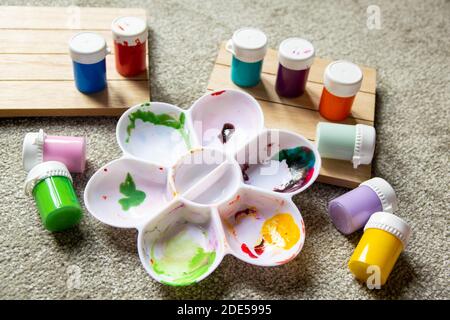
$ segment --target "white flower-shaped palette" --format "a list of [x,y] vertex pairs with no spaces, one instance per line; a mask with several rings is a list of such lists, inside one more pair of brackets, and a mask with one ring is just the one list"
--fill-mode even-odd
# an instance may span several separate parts
[[85,189],[84,200],[88,211],[97,219],[111,226],[138,229],[138,253],[144,268],[157,281],[171,285],[187,285],[202,280],[215,270],[226,254],[231,254],[245,262],[261,266],[276,266],[290,261],[300,252],[305,240],[305,226],[299,210],[292,201],[292,197],[310,186],[317,178],[321,165],[321,159],[315,146],[303,137],[289,131],[265,129],[263,113],[257,101],[248,94],[234,90],[223,90],[208,94],[197,100],[188,111],[169,104],[156,102],[146,103],[131,108],[121,116],[117,126],[116,137],[124,155],[100,168],[91,178]]

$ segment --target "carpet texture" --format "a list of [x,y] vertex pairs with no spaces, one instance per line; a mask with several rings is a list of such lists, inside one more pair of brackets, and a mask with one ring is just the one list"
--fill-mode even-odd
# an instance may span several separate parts
[[[249,25],[261,28],[268,35],[270,47],[275,48],[286,37],[298,35],[314,42],[318,56],[332,59],[343,58],[377,68],[378,74],[376,124],[378,133],[373,175],[386,178],[396,190],[399,200],[398,214],[412,224],[413,234],[409,247],[401,256],[387,284],[380,290],[370,290],[356,281],[348,270],[346,264],[362,232],[345,237],[332,226],[326,211],[327,202],[348,190],[318,183],[294,199],[301,209],[307,228],[306,244],[300,255],[290,263],[276,268],[253,267],[228,255],[212,275],[197,285],[175,288],[159,284],[151,279],[141,266],[136,249],[136,232],[109,227],[97,221],[87,213],[78,228],[62,233],[50,233],[43,229],[32,199],[24,196],[22,187],[25,175],[21,162],[21,147],[24,133],[42,128],[52,134],[83,136],[88,138],[88,168],[85,174],[73,176],[80,200],[87,181],[98,168],[121,154],[115,139],[116,118],[46,118],[0,119],[0,298],[124,299],[135,298],[153,299],[184,298],[226,299],[245,298],[304,299],[405,299],[426,298],[449,299],[448,249],[449,159],[449,139],[450,9],[450,1],[320,1],[240,1],[185,1],[163,0],[141,1],[31,1],[1,1],[1,5],[43,5],[118,6],[143,7],[148,10],[151,42],[151,94],[154,101],[162,101],[186,107],[204,93],[220,42],[228,38],[236,28]],[[381,14],[381,29],[369,30],[366,25],[368,5],[378,4]]]

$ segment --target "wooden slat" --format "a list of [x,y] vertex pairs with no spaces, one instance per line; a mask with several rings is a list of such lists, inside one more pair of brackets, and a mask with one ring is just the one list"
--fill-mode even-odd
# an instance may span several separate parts
[[120,115],[129,107],[149,100],[149,90],[147,81],[118,81],[109,81],[107,89],[101,92],[90,95],[81,94],[74,86],[74,81],[4,81],[0,82],[1,89],[0,110],[0,117],[35,116],[79,116],[102,115]]
[[11,6],[0,6],[0,29],[61,29],[84,30],[110,30],[111,23],[115,18],[125,15],[131,15],[146,18],[146,13],[144,9],[132,8],[103,8],[81,7],[70,6],[68,7],[33,7]]
[[[74,80],[72,61],[68,54],[64,55],[34,54],[30,55],[18,54],[4,54],[0,56],[0,81],[21,80]],[[122,80],[127,79],[119,74],[116,70],[115,65],[114,56],[107,56],[106,60],[107,72],[107,76],[108,80]],[[143,73],[131,79],[138,79],[143,80],[147,79],[147,73]]]
[[[0,31],[0,54],[68,54],[68,43],[71,37],[79,31],[75,30],[58,30],[56,33],[55,30],[11,30],[5,29]],[[114,53],[112,39],[112,35],[110,31],[94,31],[104,37],[113,54]]]
[[124,78],[115,71],[114,55],[107,56],[107,69],[108,87],[105,91],[91,95],[82,94],[76,88],[73,79],[72,63],[68,53],[68,42],[73,34],[83,30],[95,31],[106,39],[108,46],[112,49],[111,23],[117,16],[132,15],[146,19],[146,13],[144,9],[127,8],[17,7],[0,7],[0,117],[33,116],[61,116],[120,115],[129,107],[150,99],[148,73],[144,73],[134,78]]
[[348,161],[343,161],[339,160],[329,159],[322,158],[322,165],[318,179],[319,182],[340,186],[349,188],[353,188],[357,187],[360,183],[367,180],[371,178],[371,165],[360,165],[357,169],[353,169],[352,163]]
[[[233,83],[230,76],[230,66],[216,64],[210,78],[208,85],[208,89],[221,88],[232,88],[245,91],[255,97],[263,100],[281,103],[286,105],[297,106],[313,110],[318,110],[323,85],[315,82],[308,81],[305,94],[300,97],[292,99],[285,98],[278,96],[275,90],[276,75],[265,73],[261,74],[261,83],[255,87],[247,88],[241,88]],[[374,117],[375,95],[363,92],[359,92],[356,96],[352,109],[352,117],[363,120],[374,122]]]
[[[316,57],[312,66],[308,77],[309,81],[320,83],[323,83],[323,74],[326,67],[332,60]],[[375,94],[376,88],[376,70],[372,68],[360,65],[364,75],[360,91]],[[276,75],[278,68],[278,62],[277,51],[269,48],[264,60],[262,72]],[[219,53],[216,60],[216,64],[220,64],[230,66],[231,64],[231,54],[226,51],[225,46],[226,42],[222,42],[220,46]]]

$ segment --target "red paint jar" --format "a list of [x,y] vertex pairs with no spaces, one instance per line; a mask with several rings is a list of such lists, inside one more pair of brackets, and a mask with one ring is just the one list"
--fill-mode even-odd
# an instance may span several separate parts
[[324,86],[320,102],[319,109],[321,116],[331,121],[341,121],[346,119],[350,115],[353,102],[355,97],[361,86],[363,75],[361,69],[356,64],[346,61],[341,60],[330,63],[326,68],[324,74]]
[[131,77],[139,74],[145,71],[147,67],[147,56],[146,52],[148,32],[146,21],[136,17],[128,17],[120,17],[114,20],[112,24],[112,29],[114,44],[116,68],[120,74],[126,77]]

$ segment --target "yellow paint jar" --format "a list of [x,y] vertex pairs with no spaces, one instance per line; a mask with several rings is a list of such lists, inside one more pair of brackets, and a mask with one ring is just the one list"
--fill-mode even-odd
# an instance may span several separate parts
[[348,263],[348,267],[358,280],[366,282],[371,277],[374,282],[384,286],[400,254],[406,247],[410,237],[411,232],[411,228],[404,220],[393,214],[385,212],[377,212],[372,215],[368,221],[364,229],[364,233]]

